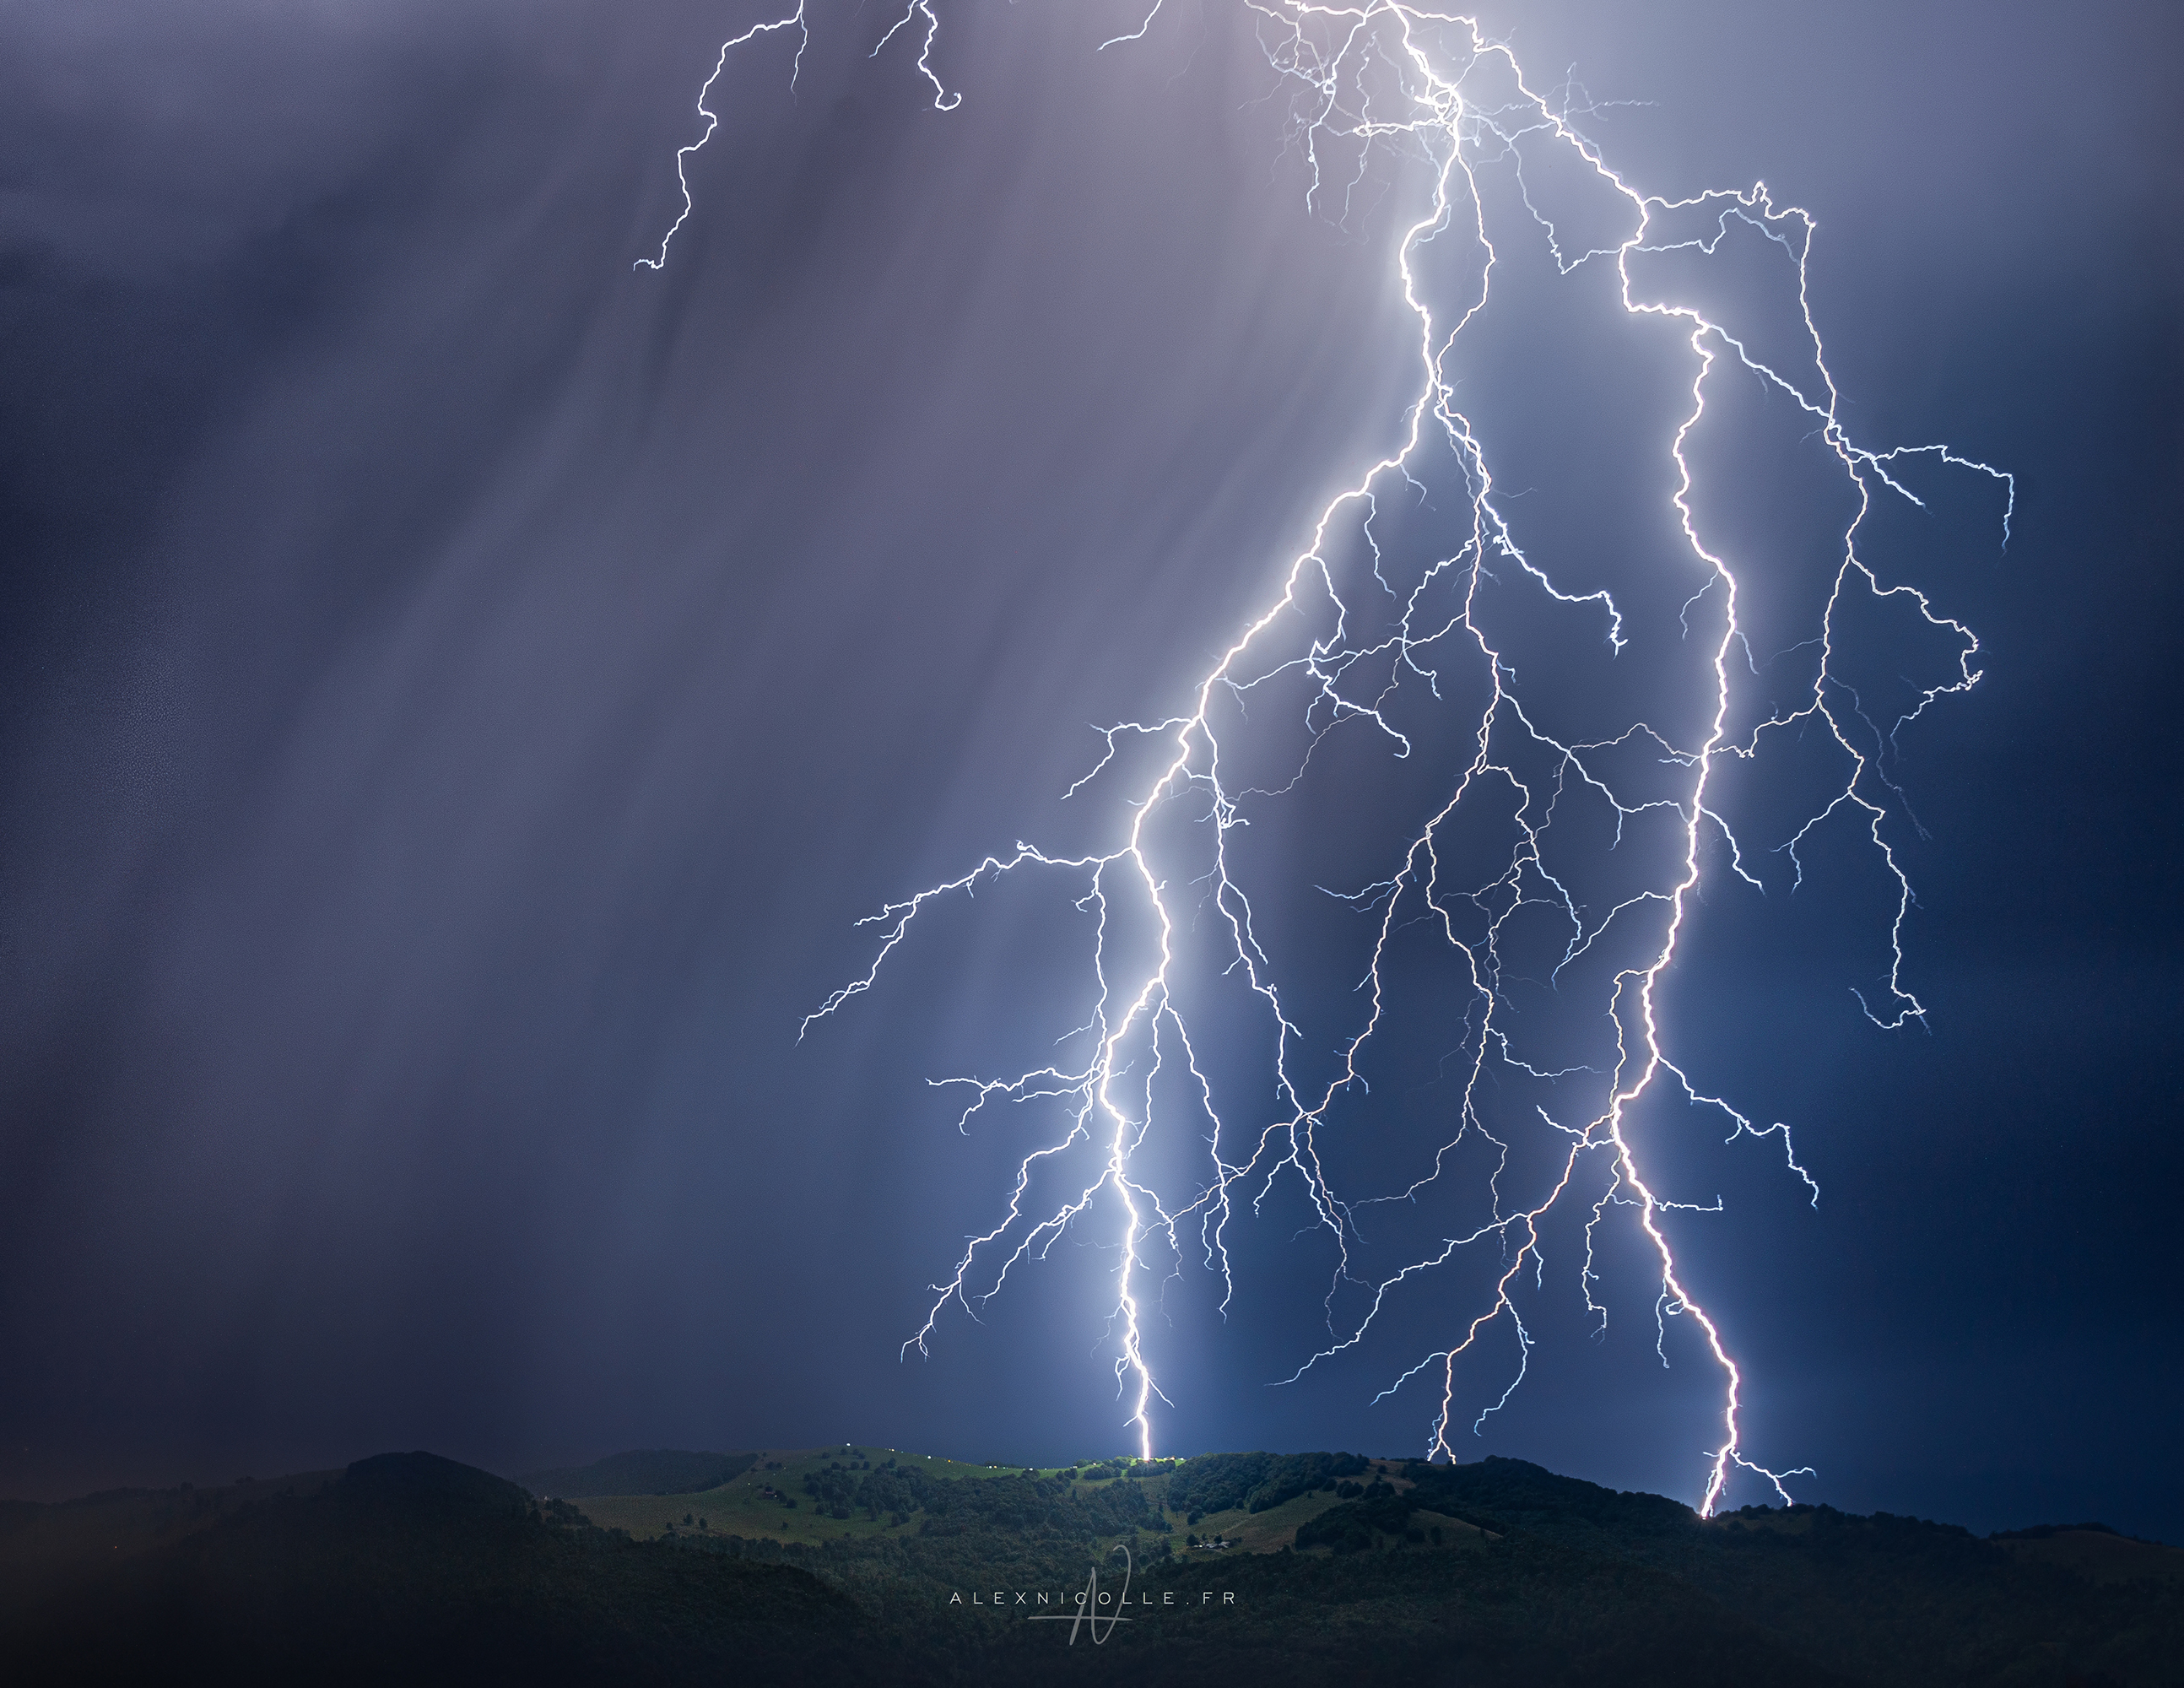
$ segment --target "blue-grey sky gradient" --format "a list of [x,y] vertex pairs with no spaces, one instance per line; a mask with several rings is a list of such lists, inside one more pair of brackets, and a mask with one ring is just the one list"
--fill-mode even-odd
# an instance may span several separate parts
[[[902,986],[799,1045],[796,1022],[868,955],[854,919],[1044,825],[1097,744],[1084,726],[1162,708],[1265,588],[1356,454],[1378,446],[1409,378],[1377,225],[1306,214],[1250,36],[1215,0],[1172,5],[1146,42],[1101,54],[1114,8],[985,4],[949,14],[938,59],[965,103],[943,117],[861,14],[821,13],[797,90],[777,53],[738,67],[666,271],[632,271],[678,203],[671,162],[733,7],[553,5],[15,8],[0,25],[0,1491],[31,1495],[317,1466],[415,1445],[507,1471],[646,1445],[733,1447],[845,1438],[984,1457],[1064,1457],[1122,1445],[1080,1251],[908,1366],[895,1358],[959,1233],[998,1200],[990,1145],[966,1142],[922,1080],[960,1068],[998,980],[1047,989],[1035,928],[968,925],[920,955]],[[2171,721],[2184,325],[2173,10],[2114,3],[2075,13],[1952,4],[1488,8],[1529,65],[1574,69],[1609,157],[1663,192],[1764,180],[1819,219],[1814,301],[1862,437],[1953,443],[2020,476],[2009,551],[1936,554],[1951,607],[1981,632],[1986,678],[1908,738],[1912,970],[1928,1028],[1883,1034],[1858,1017],[1844,907],[1822,895],[1750,927],[1723,916],[1687,1016],[1707,1078],[1796,1128],[1825,1191],[1817,1213],[1777,1176],[1734,1191],[1718,1239],[1768,1446],[1819,1468],[1811,1497],[1997,1527],[2067,1516],[2184,1540],[2174,1275],[2177,754]],[[1265,1291],[1226,1330],[1184,1323],[1193,1357],[1162,1446],[1415,1447],[1424,1415],[1357,1371],[1284,1392],[1297,1290],[1270,1254]],[[1581,1346],[1541,1352],[1526,1393],[1479,1445],[1606,1482],[1684,1491],[1702,1425],[1675,1391],[1622,1399]]]

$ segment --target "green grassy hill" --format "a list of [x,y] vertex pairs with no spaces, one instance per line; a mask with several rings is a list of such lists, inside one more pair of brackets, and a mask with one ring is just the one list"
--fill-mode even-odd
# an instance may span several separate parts
[[[933,1456],[846,1445],[822,1449],[766,1450],[733,1457],[739,1468],[722,1479],[672,1493],[649,1489],[621,1493],[570,1487],[548,1491],[577,1501],[590,1522],[643,1540],[690,1536],[769,1538],[788,1545],[814,1546],[832,1540],[885,1538],[900,1532],[906,1520],[923,1518],[922,1508],[910,1502],[909,1473],[922,1484],[987,1479],[1018,1468],[956,1462]],[[903,1504],[834,1506],[830,1500],[844,1471],[860,1479],[877,1465],[887,1498]]]
[[1980,1540],[1949,1525],[1804,1506],[1704,1520],[1662,1496],[1613,1492],[1508,1459],[1450,1467],[1341,1455],[1238,1454],[1033,1469],[975,1465],[882,1448],[847,1446],[724,1456],[631,1454],[591,1467],[652,1482],[663,1469],[728,1478],[688,1491],[552,1498],[427,1454],[384,1456],[332,1473],[212,1491],[128,1491],[54,1507],[0,1507],[0,1679],[11,1681],[655,1682],[689,1674],[741,1684],[992,1684],[1128,1677],[1134,1684],[1390,1682],[1479,1685],[1872,1685],[2120,1688],[2184,1682],[2184,1552],[2082,1524]]

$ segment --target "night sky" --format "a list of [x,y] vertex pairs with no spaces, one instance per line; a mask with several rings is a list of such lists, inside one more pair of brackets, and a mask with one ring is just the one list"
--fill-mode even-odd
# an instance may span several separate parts
[[[798,1041],[798,1022],[872,959],[863,916],[1024,838],[1067,840],[1100,819],[1056,801],[1100,753],[1090,724],[1166,714],[1268,589],[1331,492],[1386,444],[1413,379],[1388,265],[1393,198],[1309,213],[1265,61],[1240,8],[1174,0],[1144,42],[1100,53],[1135,11],[1033,1],[947,9],[933,60],[963,103],[938,113],[902,37],[867,62],[892,13],[821,8],[795,90],[774,45],[732,65],[666,269],[638,270],[680,207],[672,162],[722,36],[767,14],[740,4],[18,5],[0,26],[0,1492],[31,1496],[319,1467],[415,1446],[509,1472],[633,1447],[868,1443],[984,1458],[1068,1458],[1127,1446],[1102,1337],[1098,1235],[1073,1235],[984,1313],[941,1320],[928,1359],[897,1359],[967,1232],[994,1223],[1021,1142],[1003,1124],[964,1135],[928,1078],[1000,1066],[1076,1004],[1047,916],[998,895],[921,935],[877,989]],[[1693,1079],[1794,1130],[1820,1202],[1766,1154],[1695,1167],[1690,1256],[1748,1372],[1754,1453],[1817,1468],[1799,1497],[1993,1527],[2086,1518],[2184,1541],[2176,1264],[2180,755],[2170,713],[2184,483],[2184,118],[2171,86],[2184,29],[2167,6],[1502,4],[1481,14],[1543,82],[1574,72],[1608,159],[1658,192],[1766,183],[1819,219],[1812,297],[1852,428],[1873,445],[1943,440],[2019,477],[2008,551],[1983,491],[1937,492],[1922,581],[1980,634],[1984,679],[1904,733],[1896,839],[1919,897],[1903,931],[1924,1026],[1876,1030],[1851,994],[1873,971],[1873,885],[1851,873],[1711,911],[1671,1001]],[[1269,1389],[1312,1351],[1323,1263],[1276,1211],[1225,1327],[1199,1280],[1176,1289],[1156,1448],[1420,1448],[1431,1402],[1373,1396],[1430,1339]],[[1568,1276],[1522,1390],[1466,1449],[1696,1499],[1714,1379],[1655,1367],[1644,1284],[1590,1342]],[[1542,376],[1510,402],[1516,431],[1577,453],[1601,420]],[[1286,935],[1306,976],[1351,977],[1302,916]],[[1384,1145],[1418,1124],[1392,1089],[1356,1139]]]

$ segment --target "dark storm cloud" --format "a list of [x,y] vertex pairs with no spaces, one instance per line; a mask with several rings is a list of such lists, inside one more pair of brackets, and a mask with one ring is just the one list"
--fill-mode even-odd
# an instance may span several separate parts
[[[15,14],[7,26],[5,824],[0,1325],[13,1363],[0,1487],[29,1490],[329,1459],[414,1442],[506,1466],[632,1444],[860,1436],[1008,1455],[1103,1445],[1112,1404],[1043,1381],[1087,1372],[1074,1306],[1036,1299],[907,1370],[892,1359],[948,1241],[987,1198],[918,1088],[962,1028],[944,989],[794,1043],[794,1022],[865,954],[849,920],[1022,833],[1084,764],[1084,722],[1139,711],[1196,668],[1406,380],[1373,246],[1300,212],[1249,41],[1212,7],[1143,54],[1094,53],[1105,19],[1056,7],[950,15],[939,60],[966,103],[941,119],[902,58],[866,64],[869,20],[822,17],[794,97],[777,52],[737,67],[667,271],[632,273],[677,203],[671,164],[724,16],[684,6],[641,19],[569,6],[353,9]],[[1841,986],[1730,942],[1746,989],[1710,1006],[1727,1073],[1819,1145],[1830,1195],[1812,1228],[1747,1239],[1779,1320],[1753,1337],[1780,1429],[1858,1503],[1964,1514],[2124,1506],[2126,1459],[2062,1451],[2073,1426],[2127,1450],[2156,1429],[2155,1177],[2179,1170],[2156,1127],[2175,899],[2148,884],[2172,809],[2153,633],[2172,608],[2176,223],[2152,74],[2159,19],[2118,8],[2069,40],[1953,8],[1758,25],[1730,7],[1645,21],[1624,8],[1512,13],[1518,49],[1616,100],[1600,132],[1669,188],[1765,175],[1822,216],[1822,323],[1869,437],[1953,437],[2025,475],[2020,542],[1966,596],[1991,679],[1936,721],[1913,768],[1932,1036],[1884,1040],[1847,1014]],[[1261,1388],[1273,1358],[1239,1347],[1233,1396],[1193,1408],[1192,1442],[1371,1441],[1412,1433],[1334,1395],[1293,1408]],[[1543,1390],[1522,1452],[1624,1481],[1685,1431],[1663,1423],[1621,1465]],[[2142,1528],[2178,1515],[2173,1464],[2140,1485]]]
[[[1218,617],[1248,581],[1143,600],[1147,578],[1257,493],[1234,473],[1272,435],[1343,445],[1361,404],[1319,402],[1357,343],[1312,331],[1346,281],[1321,231],[1304,230],[1318,275],[1157,164],[1164,145],[1223,146],[1223,125],[1120,138],[1080,101],[1067,125],[996,97],[979,129],[928,124],[913,86],[863,75],[852,42],[816,45],[796,101],[766,63],[698,177],[709,203],[664,277],[629,271],[666,214],[698,37],[650,40],[645,84],[604,19],[561,15],[543,53],[510,28],[292,39],[257,49],[226,120],[168,126],[132,91],[191,76],[249,31],[93,63],[120,133],[31,202],[25,241],[47,248],[16,320],[85,409],[60,483],[26,472],[25,601],[45,610],[21,682],[10,931],[16,991],[11,1293],[25,1346],[69,1376],[46,1411],[87,1400],[118,1442],[170,1421],[176,1446],[575,1434],[627,1389],[645,1399],[663,1351],[782,1355],[840,1323],[891,1145],[790,1034],[853,952],[846,922],[894,887],[956,787],[967,720],[1011,689],[1089,688],[1101,702],[1023,713],[962,760],[1019,763],[1010,792],[1055,788],[1051,721],[1115,712],[1132,665],[1086,636],[1121,617],[1127,641],[1203,591]],[[766,1435],[843,1412],[833,1373],[735,1361]],[[72,604],[113,440],[156,498],[108,520],[98,601]],[[186,175],[214,204],[126,236],[160,169]],[[51,231],[81,202],[105,197],[130,265]],[[185,416],[129,433],[140,362],[159,366]],[[827,1340],[859,1376],[895,1333],[886,1309]],[[47,134],[83,125],[67,85],[45,90]],[[524,1405],[567,1388],[586,1402],[567,1429]],[[143,318],[186,322],[201,344],[167,354]],[[1245,337],[1273,332],[1288,354],[1240,368]],[[71,333],[70,289],[112,292]],[[1115,203],[1118,138],[1135,195]]]

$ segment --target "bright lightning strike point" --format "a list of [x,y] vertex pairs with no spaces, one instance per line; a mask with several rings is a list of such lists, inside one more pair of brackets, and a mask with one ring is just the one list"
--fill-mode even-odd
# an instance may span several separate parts
[[[1919,459],[1995,483],[2006,544],[2015,489],[2008,474],[1936,444],[1875,451],[1850,436],[1808,296],[1814,219],[1758,186],[1665,198],[1635,186],[1471,19],[1397,1],[1246,0],[1273,73],[1294,94],[1289,138],[1305,167],[1306,207],[1352,197],[1378,159],[1396,159],[1420,195],[1389,257],[1412,324],[1416,383],[1393,449],[1346,477],[1268,599],[1164,720],[1117,724],[1072,799],[1134,765],[1122,749],[1153,747],[1152,766],[1120,794],[1107,846],[1068,855],[1022,843],[871,916],[881,936],[871,964],[805,1018],[804,1032],[876,987],[889,960],[934,906],[1007,876],[1055,875],[1093,926],[1082,1017],[1058,1042],[1076,1054],[1003,1078],[973,1079],[961,1129],[996,1102],[1058,1109],[1055,1130],[1021,1160],[996,1223],[967,1240],[905,1349],[924,1352],[951,1303],[971,1314],[1077,1226],[1112,1241],[1113,1373],[1142,1456],[1151,1456],[1159,1385],[1145,1326],[1150,1283],[1193,1262],[1234,1296],[1230,1226],[1289,1180],[1333,1252],[1327,1330],[1286,1383],[1361,1349],[1389,1313],[1485,1250],[1496,1256],[1471,1306],[1428,1305],[1449,1340],[1391,1378],[1377,1400],[1425,1375],[1440,1384],[1425,1453],[1451,1459],[1463,1381],[1489,1378],[1474,1429],[1514,1399],[1537,1340],[1515,1297],[1545,1287],[1547,1227],[1571,1208],[1582,1244],[1575,1301],[1604,1329],[1595,1244],[1614,1210],[1628,1209],[1650,1274],[1660,1363],[1680,1324],[1720,1379],[1697,1509],[1710,1515],[1740,1470],[1789,1491],[1746,1447],[1747,1375],[1674,1247],[1672,1215],[1721,1210],[1676,1195],[1644,1152],[1634,1112],[1664,1090],[1727,1123],[1729,1141],[1778,1137],[1786,1168],[1819,1200],[1784,1122],[1762,1128],[1724,1099],[1700,1092],[1671,1050],[1663,1000],[1696,904],[1711,882],[1763,889],[1722,786],[1799,735],[1830,744],[1837,775],[1774,845],[1797,889],[1812,844],[1832,822],[1850,822],[1880,875],[1888,966],[1865,1014],[1891,1029],[1926,1013],[1903,977],[1911,886],[1888,828],[1901,798],[1883,767],[1903,726],[1978,681],[1976,636],[1861,549],[1877,498],[1918,501],[1903,474]],[[1459,401],[1460,381],[1510,238],[1535,240],[1563,279],[1607,269],[1629,331],[1671,339],[1683,365],[1675,418],[1650,448],[1674,577],[1633,582],[1680,605],[1672,637],[1599,585],[1563,584],[1496,483],[1497,450]],[[1307,780],[1323,744],[1362,733],[1397,758],[1437,757],[1438,794],[1363,890],[1339,894],[1373,922],[1355,1022],[1320,1074],[1304,1024],[1313,983],[1276,967],[1239,856],[1245,828]],[[1809,669],[1786,701],[1763,696],[1746,609],[1758,563],[1715,532],[1695,443],[1730,380],[1794,404],[1825,454],[1845,508],[1817,613],[1783,646],[1812,652]],[[1337,1194],[1322,1139],[1337,1103],[1362,1095],[1392,1011],[1396,948],[1418,928],[1435,933],[1468,1003],[1449,1128],[1419,1175],[1366,1201]],[[1569,732],[1553,681],[1537,684],[1496,625],[1496,603],[1520,589],[1577,634],[1569,649],[1652,662],[1696,643],[1696,667],[1608,731]],[[1845,674],[1852,604],[1901,610],[1953,655],[1885,730]],[[1391,1271],[1366,1272],[1365,1209],[1443,1195],[1466,1153],[1485,1156],[1480,1211]],[[1677,273],[1757,240],[1786,271],[1786,306],[1752,328],[1669,285]],[[1513,1008],[1525,945],[1540,951],[1556,992],[1593,993],[1587,1057],[1570,1056]],[[1255,785],[1233,770],[1267,755],[1273,731],[1244,712],[1246,695],[1290,689],[1302,703],[1284,783]],[[1537,196],[1525,165],[1591,184],[1613,226],[1577,241]],[[1445,493],[1457,510],[1423,564],[1383,547],[1385,498],[1412,514]],[[718,123],[706,103],[735,46],[805,23],[803,5],[726,42],[698,102],[706,132],[677,154],[685,221],[693,209],[683,166]],[[928,64],[939,22],[928,0],[912,0],[878,47],[922,20],[919,69],[943,112],[957,103]],[[1217,1050],[1193,1026],[1223,989],[1252,1012],[1250,1048],[1228,1011]],[[1580,882],[1635,855],[1651,865],[1602,908]],[[1481,1342],[1500,1328],[1514,1340],[1514,1367],[1494,1375]],[[1481,816],[1513,841],[1475,866]],[[1256,1086],[1230,1082],[1252,1047],[1264,1049]],[[1102,47],[1145,39],[1159,5]],[[1587,813],[1612,837],[1588,849],[1575,816]],[[1535,1098],[1499,1117],[1497,1088]],[[1531,1195],[1503,1188],[1539,1162]]]

